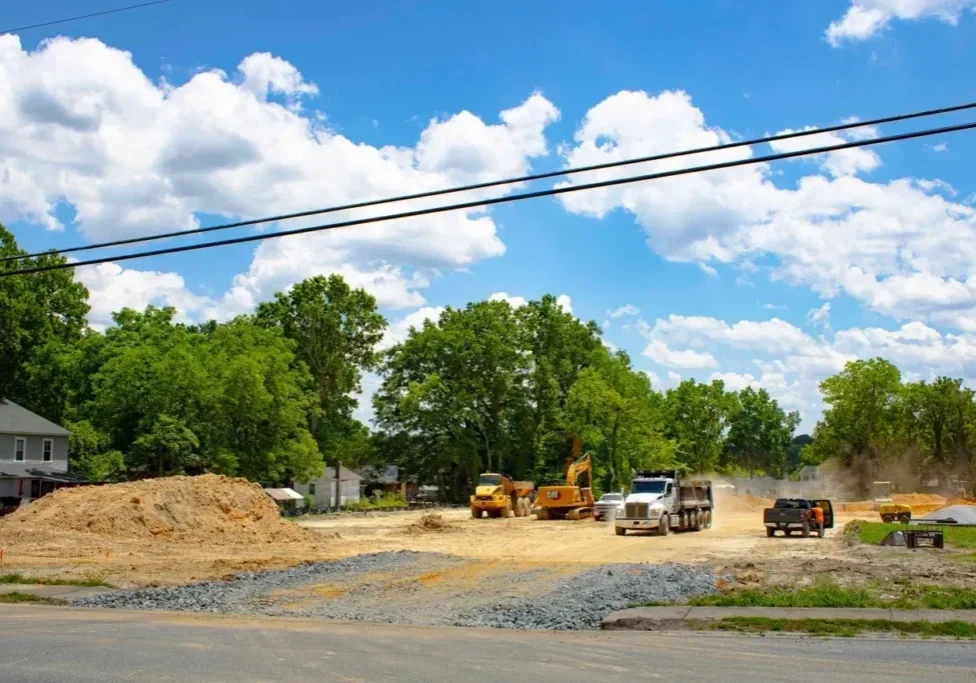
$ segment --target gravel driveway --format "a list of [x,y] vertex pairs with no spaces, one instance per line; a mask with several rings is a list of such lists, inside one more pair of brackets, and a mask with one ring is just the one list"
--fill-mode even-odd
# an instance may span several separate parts
[[328,618],[415,625],[465,626],[534,629],[596,629],[604,615],[636,602],[678,600],[715,591],[715,579],[711,568],[694,565],[637,565],[633,564],[577,565],[478,561],[437,553],[403,551],[374,553],[336,561],[309,563],[286,570],[241,573],[226,581],[211,581],[187,585],[108,593],[77,600],[77,606]]

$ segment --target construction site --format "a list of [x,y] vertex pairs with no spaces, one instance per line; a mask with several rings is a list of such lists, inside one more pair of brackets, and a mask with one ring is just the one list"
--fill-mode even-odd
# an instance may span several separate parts
[[[90,606],[307,616],[398,623],[546,628],[594,628],[608,612],[638,602],[681,601],[697,595],[752,587],[803,586],[825,578],[840,585],[859,586],[914,581],[951,586],[973,585],[976,566],[959,560],[957,551],[910,552],[905,549],[850,543],[843,530],[847,521],[876,519],[876,501],[835,501],[835,524],[823,539],[767,538],[762,525],[763,512],[773,501],[744,494],[716,494],[709,527],[693,533],[615,535],[613,525],[584,519],[539,519],[537,514],[475,517],[467,507],[395,512],[344,513],[286,519],[262,488],[245,480],[203,475],[58,490],[0,520],[1,571],[48,579],[97,579],[117,589],[79,603]],[[973,501],[948,499],[932,494],[895,494],[892,501],[912,505],[916,514]]]

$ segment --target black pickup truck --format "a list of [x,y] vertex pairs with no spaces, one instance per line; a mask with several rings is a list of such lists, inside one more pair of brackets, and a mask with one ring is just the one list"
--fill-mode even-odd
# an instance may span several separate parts
[[[793,531],[799,531],[803,537],[809,537],[811,531],[817,532],[818,537],[823,538],[825,530],[834,526],[834,518],[831,501],[826,499],[818,500],[795,498],[783,498],[776,500],[774,507],[765,509],[763,515],[764,524],[768,538],[772,537],[777,530],[782,531],[785,536],[790,536]],[[819,507],[823,512],[823,524],[817,523],[813,507]]]

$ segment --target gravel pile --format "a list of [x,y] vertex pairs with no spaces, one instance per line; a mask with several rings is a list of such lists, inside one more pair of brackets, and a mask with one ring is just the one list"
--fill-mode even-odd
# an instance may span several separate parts
[[483,572],[445,587],[441,572],[466,575],[473,561],[437,553],[401,551],[362,555],[337,561],[310,563],[287,570],[240,573],[228,581],[211,581],[188,585],[102,594],[74,601],[78,606],[282,616],[318,617],[398,624],[572,630],[597,628],[605,615],[636,602],[673,601],[714,592],[716,583],[710,568],[672,564],[658,565],[606,564],[554,581],[552,568],[515,568],[510,572]]
[[953,520],[955,523],[967,525],[976,525],[976,506],[966,505],[955,505],[946,507],[922,517],[921,520]]
[[629,565],[625,564],[603,565],[576,576],[557,582],[550,593],[527,600],[507,599],[487,609],[471,611],[461,616],[456,625],[525,629],[581,630],[598,628],[603,618],[612,612],[640,602],[676,602],[692,597],[715,592],[715,578],[711,568],[670,563],[662,565]]

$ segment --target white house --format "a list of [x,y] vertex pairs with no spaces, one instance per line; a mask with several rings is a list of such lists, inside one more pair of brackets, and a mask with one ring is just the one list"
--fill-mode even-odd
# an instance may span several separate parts
[[[300,494],[311,496],[313,500],[311,508],[316,509],[326,509],[334,506],[336,476],[334,467],[326,467],[321,476],[306,483],[295,482],[291,488]],[[361,481],[362,477],[356,472],[340,466],[340,505],[353,504],[358,503],[360,499]]]

